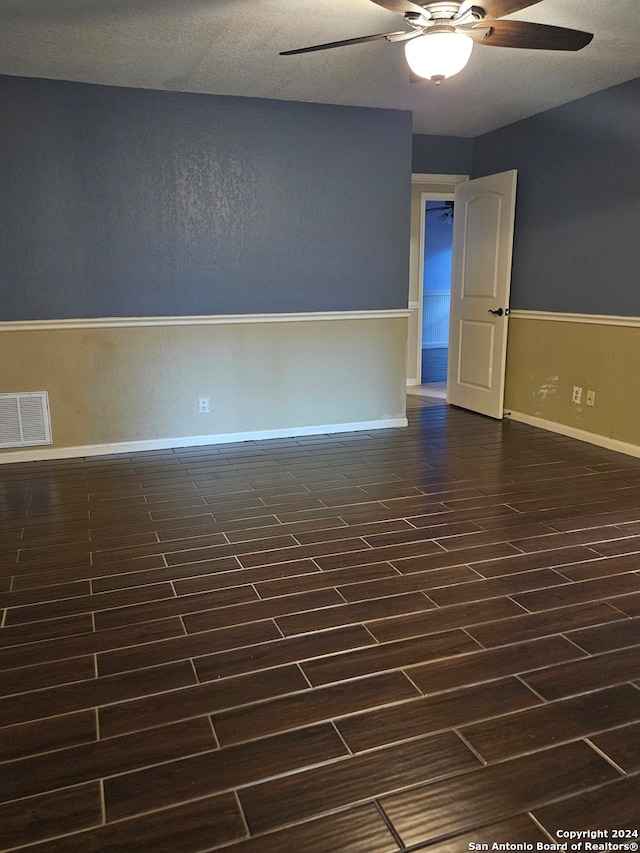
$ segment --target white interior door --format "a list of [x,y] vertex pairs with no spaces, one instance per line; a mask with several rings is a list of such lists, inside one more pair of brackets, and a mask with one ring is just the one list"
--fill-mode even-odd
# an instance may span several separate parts
[[515,202],[517,172],[514,170],[469,181],[456,187],[451,296],[447,402],[499,419],[503,417],[504,383]]

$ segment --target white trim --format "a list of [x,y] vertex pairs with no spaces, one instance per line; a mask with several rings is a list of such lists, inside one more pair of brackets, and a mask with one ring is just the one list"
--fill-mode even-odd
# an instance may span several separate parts
[[[423,337],[424,297],[424,275],[426,231],[426,206],[431,194],[421,191],[420,198],[419,245],[418,264],[418,303],[417,326],[416,338],[417,342],[417,352],[415,353],[416,367],[416,375],[418,379],[418,384],[422,384],[422,359]],[[437,193],[434,195],[442,195],[442,193]],[[450,194],[452,198],[455,196]]]
[[538,320],[557,322],[564,322],[599,325],[606,325],[630,327],[640,327],[640,317],[636,316],[602,315],[550,312],[527,310],[511,310],[510,317],[515,319]]
[[436,201],[449,200],[455,200],[455,193],[451,191],[443,191],[439,192],[433,191],[428,191],[426,190],[421,192],[421,199],[423,204],[427,201],[432,200]]
[[524,423],[542,429],[569,437],[601,447],[635,457],[640,459],[640,446],[562,424],[545,420],[537,417],[517,412],[505,412],[505,418]]
[[69,447],[38,449],[0,453],[0,464],[20,462],[42,461],[54,459],[141,452],[146,451],[264,440],[278,438],[292,438],[306,436],[406,427],[408,423],[406,416],[366,422],[295,427],[237,433],[134,441]]
[[406,387],[410,387],[419,386],[421,383],[419,379],[416,378],[406,379]]
[[410,317],[409,309],[384,309],[376,310],[267,314],[240,314],[218,315],[127,317],[86,318],[68,319],[13,321],[0,322],[0,332],[103,328],[178,326],[203,325],[225,325],[294,322],[392,319]]
[[419,184],[423,183],[452,185],[464,182],[469,180],[469,175],[430,174],[426,173],[413,173],[411,177],[412,184]]

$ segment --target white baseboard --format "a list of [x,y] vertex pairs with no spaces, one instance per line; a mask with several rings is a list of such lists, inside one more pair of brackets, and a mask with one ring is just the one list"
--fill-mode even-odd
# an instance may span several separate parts
[[365,422],[295,427],[237,433],[142,440],[70,447],[34,447],[27,450],[0,452],[0,464],[107,455],[133,453],[148,451],[275,439],[382,429],[407,427],[409,421],[404,417]]
[[504,417],[523,423],[601,447],[635,457],[640,459],[640,446],[583,430],[514,411],[510,411]]

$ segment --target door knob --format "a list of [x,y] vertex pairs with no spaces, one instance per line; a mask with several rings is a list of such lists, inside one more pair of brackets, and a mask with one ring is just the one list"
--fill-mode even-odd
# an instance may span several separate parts
[[489,309],[488,313],[501,317],[504,313],[503,309],[500,307],[500,308],[495,310]]

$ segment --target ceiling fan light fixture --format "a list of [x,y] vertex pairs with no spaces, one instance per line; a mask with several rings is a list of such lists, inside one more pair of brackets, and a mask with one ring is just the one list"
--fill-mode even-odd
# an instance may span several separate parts
[[473,39],[461,33],[446,31],[429,31],[424,34],[405,43],[405,53],[408,65],[416,75],[433,81],[438,85],[443,80],[460,72],[467,64],[470,58],[473,46]]

